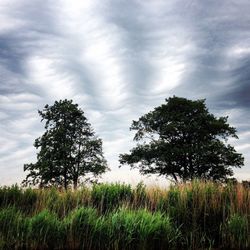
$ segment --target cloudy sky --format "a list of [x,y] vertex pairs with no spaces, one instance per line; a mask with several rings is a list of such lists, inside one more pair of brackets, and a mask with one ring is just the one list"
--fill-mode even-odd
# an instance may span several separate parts
[[56,100],[63,98],[73,99],[83,110],[99,136],[103,139],[105,155],[112,170],[103,177],[106,181],[118,180],[122,181],[137,182],[143,178],[135,171],[129,171],[128,167],[118,168],[118,155],[127,151],[134,145],[132,141],[133,133],[129,131],[130,122],[164,102],[164,98],[175,95],[193,99],[205,98],[210,111],[218,116],[229,116],[229,122],[238,129],[239,140],[230,141],[245,157],[245,167],[235,172],[237,178],[250,179],[250,14],[250,0],[209,0],[205,1],[195,0],[86,0],[0,0],[0,172],[0,185],[18,182],[24,178],[23,164],[35,161],[36,152],[33,146],[34,139],[42,134],[44,130],[37,113],[46,103],[51,104]]

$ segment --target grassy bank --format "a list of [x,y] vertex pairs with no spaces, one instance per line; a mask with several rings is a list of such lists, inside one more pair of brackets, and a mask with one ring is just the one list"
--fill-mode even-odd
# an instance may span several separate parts
[[244,188],[241,184],[224,186],[210,182],[206,183],[197,181],[190,184],[171,187],[165,190],[158,188],[146,188],[140,183],[136,188],[123,184],[108,184],[96,185],[90,188],[83,188],[77,191],[59,191],[55,189],[34,190],[30,189],[21,189],[16,186],[0,188],[0,249],[122,249],[209,249],[213,248],[230,249],[250,249],[250,188]]

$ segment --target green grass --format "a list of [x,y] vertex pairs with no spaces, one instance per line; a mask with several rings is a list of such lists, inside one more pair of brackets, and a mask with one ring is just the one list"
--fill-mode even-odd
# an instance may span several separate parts
[[133,194],[132,189],[130,185],[115,183],[117,184],[103,184],[95,185],[92,187],[91,198],[92,201],[94,206],[98,208],[103,212],[105,212],[117,208],[123,204],[128,203],[132,200],[133,196]]
[[89,250],[106,249],[183,249],[250,249],[250,189],[240,184],[234,185],[221,185],[216,183],[195,181],[189,184],[173,186],[167,189],[162,189],[155,187],[147,188],[141,183],[134,188],[125,184],[100,184],[88,188],[84,187],[77,191],[60,191],[54,188],[48,189],[22,189],[17,186],[0,188],[0,249],[85,249]]
[[250,241],[249,235],[250,233],[248,223],[248,219],[246,215],[233,214],[228,220],[225,228],[226,234],[225,232],[226,237],[225,241],[231,242],[232,246],[239,249],[247,248],[249,245],[249,239]]
[[45,248],[52,249],[60,247],[62,248],[64,246],[65,240],[66,235],[65,234],[66,232],[64,223],[58,219],[56,215],[46,210],[45,210],[30,218],[28,226],[28,240],[27,244],[31,248],[33,248],[37,249],[39,247],[43,249]]

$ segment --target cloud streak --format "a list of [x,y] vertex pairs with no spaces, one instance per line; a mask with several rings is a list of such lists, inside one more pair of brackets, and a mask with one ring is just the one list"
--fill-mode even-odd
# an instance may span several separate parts
[[[102,1],[92,0],[80,1],[76,0],[68,1],[64,0],[54,1],[2,0],[0,4],[0,129],[0,166],[1,170],[0,183],[7,184],[20,181],[23,177],[22,168],[23,164],[34,160],[36,152],[32,145],[34,141],[43,131],[37,112],[47,103],[51,104],[61,98],[69,98],[80,104],[99,136],[103,139],[105,152],[113,172],[104,175],[107,180],[124,179],[124,172],[128,173],[128,168],[118,169],[118,154],[129,150],[133,144],[132,140],[133,136],[128,129],[132,120],[159,105],[168,97],[174,94],[194,99],[199,98],[206,98],[210,110],[217,115],[229,115],[229,121],[238,129],[240,140],[231,142],[246,156],[246,166],[250,163],[249,145],[250,117],[247,111],[250,104],[250,46],[249,14],[250,4],[247,0],[216,1],[212,0],[204,2],[196,0],[189,1],[173,0],[169,1],[109,0]],[[246,167],[236,173],[250,179],[250,169]],[[139,177],[138,173],[132,172],[127,178],[130,182],[133,175]]]

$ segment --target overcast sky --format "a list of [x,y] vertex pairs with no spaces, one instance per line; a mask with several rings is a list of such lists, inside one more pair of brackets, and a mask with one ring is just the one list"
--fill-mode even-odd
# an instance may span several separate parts
[[180,1],[170,0],[97,0],[0,0],[0,155],[0,185],[16,183],[24,178],[23,165],[36,160],[36,152],[32,142],[43,133],[44,129],[37,112],[47,103],[52,104],[57,100],[64,98],[72,99],[80,105],[98,135],[103,139],[105,155],[112,170],[104,176],[104,180],[111,181],[119,180],[135,183],[142,179],[136,171],[130,171],[128,167],[118,168],[118,154],[127,152],[133,145],[133,133],[129,131],[131,121],[164,102],[165,98],[175,95],[192,99],[205,99],[210,111],[217,116],[229,116],[229,123],[238,129],[239,140],[230,141],[245,157],[245,167],[235,171],[237,178],[250,179],[250,14],[250,0],[184,0]]

